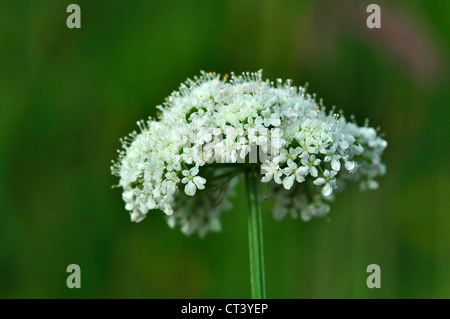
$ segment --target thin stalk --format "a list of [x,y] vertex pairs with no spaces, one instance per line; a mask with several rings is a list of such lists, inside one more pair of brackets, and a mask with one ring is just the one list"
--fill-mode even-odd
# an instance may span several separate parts
[[264,263],[261,219],[259,198],[258,193],[258,173],[256,167],[247,167],[245,170],[245,180],[247,193],[248,209],[249,242],[250,258],[251,281],[252,299],[266,299],[264,273]]

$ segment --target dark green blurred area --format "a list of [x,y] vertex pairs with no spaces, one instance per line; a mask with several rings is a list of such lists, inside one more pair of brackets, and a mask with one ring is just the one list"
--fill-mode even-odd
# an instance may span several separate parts
[[[366,28],[368,1],[241,1],[4,1],[0,2],[0,200],[0,298],[249,298],[250,294],[245,189],[241,184],[234,209],[223,214],[223,232],[210,234],[203,240],[168,228],[162,214],[153,214],[140,224],[131,223],[121,198],[120,190],[110,188],[118,179],[110,174],[110,161],[116,158],[120,138],[136,128],[136,121],[155,114],[155,107],[183,81],[203,70],[221,73],[263,70],[266,78],[291,78],[297,86],[309,82],[309,90],[324,99],[325,104],[355,115],[360,124],[368,117],[372,126],[380,126],[389,144],[384,159],[388,170],[377,191],[361,192],[355,185],[338,195],[328,219],[317,219],[307,223],[297,220],[275,221],[267,204],[263,206],[264,239],[268,298],[450,298],[449,132],[450,108],[449,72],[450,1],[376,1],[382,9],[382,29]],[[75,2],[81,6],[82,28],[78,30],[66,28],[66,6]],[[66,267],[73,262],[81,267],[81,289],[68,289]],[[368,289],[366,267],[373,262],[381,267],[381,289]]]

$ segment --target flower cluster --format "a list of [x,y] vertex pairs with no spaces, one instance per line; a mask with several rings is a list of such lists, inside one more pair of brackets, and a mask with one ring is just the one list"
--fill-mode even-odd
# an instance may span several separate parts
[[347,180],[359,181],[362,189],[376,189],[378,185],[374,178],[385,173],[385,167],[381,160],[381,155],[388,143],[378,135],[376,130],[367,125],[359,126],[333,110],[328,111],[301,87],[292,86],[290,82],[262,80],[262,71],[255,73],[247,73],[237,76],[232,74],[230,81],[213,73],[205,73],[181,85],[180,89],[172,93],[162,106],[158,106],[160,114],[157,120],[139,121],[140,132],[134,132],[122,140],[123,148],[119,153],[119,161],[112,166],[113,173],[119,176],[126,208],[130,212],[132,221],[140,222],[150,210],[161,210],[168,216],[167,220],[170,226],[180,225],[183,232],[189,234],[197,231],[202,235],[211,230],[220,230],[220,213],[231,206],[229,200],[238,179],[238,174],[246,165],[260,166],[262,183],[267,183],[267,190],[275,194],[274,216],[281,219],[288,214],[294,217],[300,214],[303,220],[326,215],[331,209],[326,202],[334,198],[335,191],[341,189]]

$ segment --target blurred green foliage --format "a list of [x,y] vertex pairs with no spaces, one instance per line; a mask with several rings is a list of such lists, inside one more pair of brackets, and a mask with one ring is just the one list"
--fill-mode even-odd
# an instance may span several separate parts
[[[385,156],[388,172],[380,181],[380,190],[360,193],[355,185],[338,195],[328,218],[305,223],[298,220],[274,221],[268,203],[262,206],[268,298],[450,298],[449,133],[448,53],[450,48],[450,1],[377,1],[382,10],[382,29],[369,31],[365,25],[367,1],[298,1],[294,0],[230,1],[183,0],[175,1],[0,1],[0,197],[0,298],[249,298],[250,294],[245,189],[241,184],[234,209],[223,214],[223,233],[209,235],[203,240],[168,228],[162,214],[153,214],[140,224],[130,223],[119,190],[110,188],[118,180],[110,174],[110,161],[116,158],[120,138],[136,128],[136,121],[155,114],[155,107],[184,80],[204,70],[222,73],[263,70],[266,78],[292,78],[298,86],[310,82],[310,92],[315,92],[329,105],[336,105],[347,114],[355,114],[359,124],[368,116],[371,125],[381,127],[389,143]],[[81,6],[82,28],[78,30],[66,28],[66,6],[74,2]],[[66,288],[66,266],[72,263],[81,265],[82,289]],[[380,264],[382,289],[366,288],[366,266],[373,263]]]

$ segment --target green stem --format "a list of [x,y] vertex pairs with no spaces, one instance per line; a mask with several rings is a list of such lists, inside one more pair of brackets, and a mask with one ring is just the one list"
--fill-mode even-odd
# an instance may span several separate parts
[[245,169],[245,178],[248,204],[249,238],[250,260],[251,277],[252,299],[261,299],[266,298],[265,290],[264,269],[263,244],[262,239],[262,228],[258,191],[258,172],[256,167],[249,167]]

